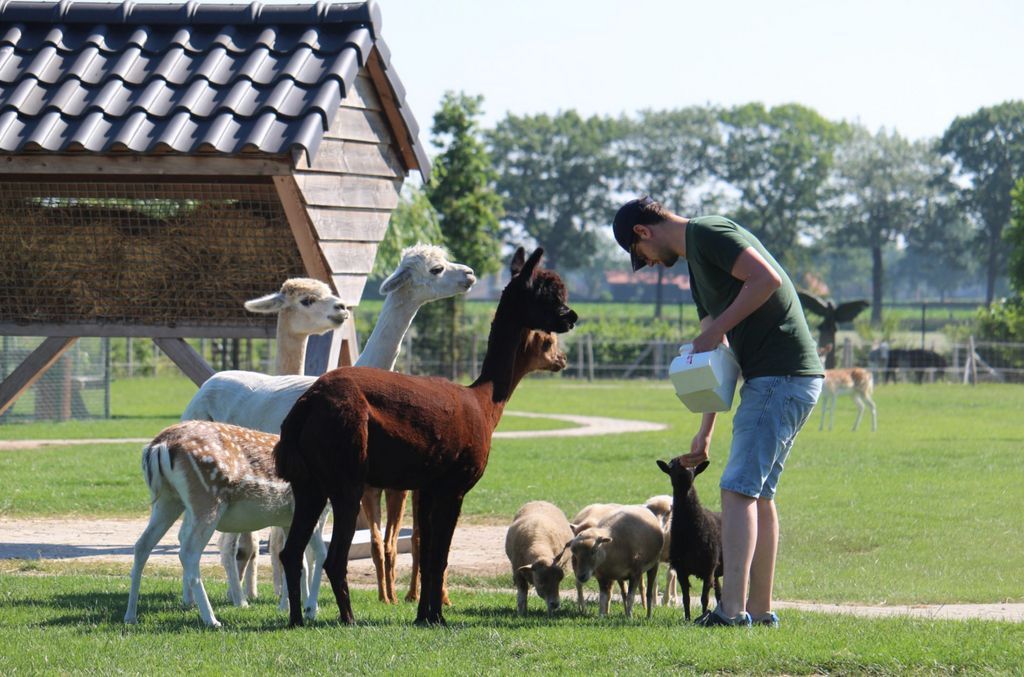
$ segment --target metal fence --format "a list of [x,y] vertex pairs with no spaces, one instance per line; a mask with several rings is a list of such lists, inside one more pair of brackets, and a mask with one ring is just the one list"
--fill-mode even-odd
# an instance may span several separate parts
[[[0,417],[0,423],[33,420],[62,420],[107,417],[111,416],[111,382],[124,378],[143,378],[181,374],[175,364],[148,339],[81,338]],[[969,339],[940,351],[890,347],[887,352],[849,345],[841,348],[837,356],[840,366],[871,368],[878,386],[896,382],[934,383],[938,382],[965,383],[991,382],[1024,383],[1024,343],[977,342]],[[670,363],[679,352],[679,343],[667,341],[616,341],[595,339],[592,335],[580,333],[562,336],[561,348],[567,353],[568,367],[557,377],[586,380],[647,378],[666,379]],[[274,360],[274,341],[261,339],[197,339],[189,341],[215,369],[244,369],[271,373]],[[455,367],[418,348],[414,340],[405,344],[395,369],[406,373],[454,377],[464,382],[478,375],[487,343],[483,336],[467,342]],[[0,345],[0,380],[10,374],[43,339],[39,338],[3,336]]]

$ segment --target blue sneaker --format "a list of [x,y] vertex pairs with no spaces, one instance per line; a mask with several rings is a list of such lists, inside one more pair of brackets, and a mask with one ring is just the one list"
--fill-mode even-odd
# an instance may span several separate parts
[[768,612],[753,619],[752,620],[753,625],[763,626],[775,628],[779,628],[779,617],[773,612]]
[[709,611],[694,621],[694,624],[700,627],[751,627],[752,623],[750,615],[744,611],[734,618],[728,618],[718,612],[720,607],[716,607],[713,611]]

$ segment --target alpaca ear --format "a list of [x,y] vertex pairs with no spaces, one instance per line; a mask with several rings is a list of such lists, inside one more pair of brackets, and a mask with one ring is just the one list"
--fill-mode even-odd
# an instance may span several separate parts
[[387,278],[382,282],[379,290],[382,295],[386,295],[400,288],[409,282],[412,277],[412,272],[408,267],[401,265]]
[[694,476],[698,475],[704,471],[709,465],[711,461],[704,461],[695,468],[693,472]]
[[659,468],[666,474],[671,474],[669,464],[662,460],[658,459],[656,462]]
[[523,268],[525,261],[525,251],[523,247],[518,247],[513,256],[510,266],[510,270],[513,277],[517,276]]
[[530,256],[523,268],[520,274],[527,278],[532,277],[532,276],[542,257],[544,252],[543,247],[538,247]]
[[244,302],[244,307],[251,312],[257,313],[270,314],[277,313],[286,306],[286,301],[285,296],[279,292]]

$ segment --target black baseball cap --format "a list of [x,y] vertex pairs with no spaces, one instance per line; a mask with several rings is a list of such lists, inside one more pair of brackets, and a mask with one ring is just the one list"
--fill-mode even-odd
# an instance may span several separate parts
[[650,226],[651,218],[643,213],[643,209],[658,203],[650,197],[646,195],[640,198],[630,200],[620,207],[613,220],[613,234],[618,244],[630,254],[632,269],[635,272],[646,266],[648,262],[637,254],[633,246],[636,240],[636,235],[633,227],[638,224]]

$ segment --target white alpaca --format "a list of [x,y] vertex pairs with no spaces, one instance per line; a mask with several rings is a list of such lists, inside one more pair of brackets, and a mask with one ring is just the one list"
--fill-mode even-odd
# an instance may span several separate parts
[[[355,365],[393,370],[404,337],[419,308],[427,302],[467,292],[477,280],[471,268],[447,260],[447,253],[441,247],[419,244],[404,250],[398,267],[382,284],[380,290],[386,297],[378,321]],[[296,401],[317,378],[312,376],[269,376],[252,372],[229,371],[216,374],[205,383],[186,408],[181,420],[193,419],[225,422],[276,434],[280,432],[281,423]],[[246,590],[243,595],[235,562],[245,565],[249,561],[247,552],[255,549],[251,535],[224,534],[221,538],[222,561],[227,571],[230,598],[237,605],[244,605],[246,597],[255,598],[255,575],[245,569]],[[274,529],[271,534],[271,560],[276,595],[283,590],[278,553],[283,544],[280,530]],[[318,587],[323,558],[318,556],[310,569],[310,587]],[[376,519],[371,521],[376,553],[380,537],[378,508]],[[322,544],[322,519],[310,543]]]
[[[246,309],[252,312],[277,315],[276,338],[277,351],[275,369],[278,374],[302,374],[308,336],[338,329],[349,316],[348,310],[325,282],[307,278],[292,278],[284,282],[279,291],[244,303]],[[246,598],[256,598],[256,544],[251,534],[247,534],[246,542],[240,547],[233,541],[229,549],[221,547],[221,560],[228,572],[229,596],[236,605],[246,606]],[[309,548],[315,557],[321,549],[320,559],[326,557],[326,546],[314,537]],[[194,602],[190,586],[183,576],[183,602],[188,606]],[[217,389],[221,380],[219,373],[207,381],[203,388]],[[246,595],[242,595],[240,580],[244,575]],[[198,418],[190,415],[187,407],[183,420]],[[234,371],[230,374],[249,374],[253,372]]]

